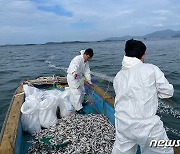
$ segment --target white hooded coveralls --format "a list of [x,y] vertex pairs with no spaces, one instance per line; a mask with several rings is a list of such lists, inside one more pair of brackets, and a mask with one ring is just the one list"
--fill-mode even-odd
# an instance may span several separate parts
[[[74,57],[70,63],[69,67],[67,71],[67,81],[72,94],[73,99],[72,100],[72,104],[75,109],[76,110],[80,110],[82,108],[82,104],[84,97],[84,92],[85,94],[84,87],[84,76],[88,82],[91,83],[91,78],[89,65],[88,61],[86,62],[84,62],[83,53],[84,55],[85,50],[81,50],[80,53],[82,54],[75,57]],[[76,72],[77,76],[77,79],[74,79],[73,73]]]
[[135,154],[137,150],[137,145],[140,145],[141,149],[141,153],[146,154],[173,154],[173,148],[169,148],[159,147],[157,148],[149,146],[151,140],[168,140],[165,130],[163,126],[163,123],[160,119],[156,114],[158,106],[158,98],[168,98],[172,96],[174,91],[173,87],[167,80],[164,76],[163,72],[155,65],[142,63],[142,61],[136,58],[124,56],[122,63],[122,68],[117,74],[114,79],[113,84],[116,96],[115,99],[115,117],[116,139],[112,152],[112,154]]

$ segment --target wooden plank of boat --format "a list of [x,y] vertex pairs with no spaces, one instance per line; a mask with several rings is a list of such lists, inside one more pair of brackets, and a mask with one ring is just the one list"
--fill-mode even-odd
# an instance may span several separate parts
[[20,111],[24,98],[23,87],[22,83],[17,89],[14,96],[12,100],[7,114],[6,117],[1,133],[0,144],[0,154],[12,154],[14,153],[16,137],[17,137],[18,123],[20,119]]
[[57,83],[62,84],[67,84],[67,80],[66,77],[61,77],[57,76],[55,77],[40,77],[34,80],[32,80],[24,81],[23,84],[34,85],[50,84],[56,84],[54,83],[59,84]]
[[[108,93],[104,93],[106,92],[100,88],[96,85],[92,86],[89,86],[93,91],[99,95],[102,99],[106,101],[113,107],[114,107],[114,98],[110,95]],[[84,84],[89,85],[87,83]]]

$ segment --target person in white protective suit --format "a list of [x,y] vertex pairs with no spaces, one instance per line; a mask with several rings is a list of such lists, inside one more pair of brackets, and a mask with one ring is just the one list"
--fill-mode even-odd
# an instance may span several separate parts
[[93,50],[90,48],[88,48],[88,49],[80,51],[81,55],[79,55],[72,59],[72,60],[70,63],[69,67],[67,71],[67,81],[73,98],[71,103],[72,103],[73,106],[77,113],[83,114],[85,113],[82,108],[83,108],[82,103],[84,99],[85,90],[84,89],[84,80],[85,80],[91,85],[92,85],[90,71],[89,65],[88,61],[93,57]]
[[125,55],[122,62],[122,68],[117,74],[114,79],[113,84],[116,96],[115,97],[115,123],[116,133],[115,142],[113,147],[112,154],[136,154],[137,149],[137,145],[140,145],[141,153],[144,154],[173,154],[173,147],[160,147],[150,146],[150,142],[153,140],[168,140],[166,132],[163,126],[163,123],[160,118],[156,113],[158,108],[158,98],[168,98],[172,97],[174,92],[173,85],[169,84],[163,73],[157,66],[150,64],[144,63],[146,47],[144,43],[140,41],[131,39],[126,42],[125,49]]

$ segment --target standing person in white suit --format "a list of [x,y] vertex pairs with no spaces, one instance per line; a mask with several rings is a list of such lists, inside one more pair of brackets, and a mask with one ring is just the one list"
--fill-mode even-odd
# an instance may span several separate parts
[[173,85],[170,84],[164,76],[164,74],[157,66],[150,64],[144,63],[146,47],[144,43],[140,41],[131,39],[126,42],[125,49],[125,55],[122,62],[122,68],[117,74],[114,79],[113,84],[115,91],[115,118],[116,138],[112,152],[112,154],[136,154],[137,149],[137,145],[140,145],[141,151],[142,154],[173,154],[173,148],[163,147],[150,147],[150,142],[153,140],[168,140],[166,132],[163,126],[163,123],[160,118],[156,113],[158,108],[158,98],[168,98],[172,97],[174,92]]
[[84,86],[84,80],[85,80],[91,85],[92,85],[90,71],[89,65],[88,61],[93,57],[93,51],[91,48],[87,48],[89,49],[79,51],[81,54],[73,58],[71,62],[70,63],[69,67],[67,71],[67,80],[70,90],[72,94],[73,99],[72,100],[72,104],[77,113],[81,114],[85,114],[85,112],[81,109],[83,108],[82,103],[84,99],[84,93],[85,95]]

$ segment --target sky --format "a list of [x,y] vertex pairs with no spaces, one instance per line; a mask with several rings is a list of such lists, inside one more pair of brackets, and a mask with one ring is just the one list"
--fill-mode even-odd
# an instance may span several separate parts
[[98,41],[110,37],[118,37],[127,35],[140,36],[156,31],[168,29],[176,30],[180,30],[180,0],[0,0],[0,45],[9,44],[20,44],[53,42],[74,41]]

